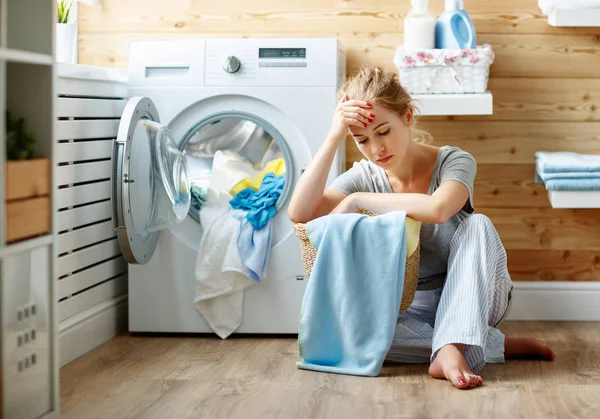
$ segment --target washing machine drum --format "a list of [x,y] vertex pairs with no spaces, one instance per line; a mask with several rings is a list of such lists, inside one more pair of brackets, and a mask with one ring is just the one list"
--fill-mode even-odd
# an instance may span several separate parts
[[[259,190],[261,181],[268,172],[272,172],[277,176],[284,176],[283,186],[274,210],[279,211],[286,200],[290,189],[290,184],[287,180],[287,173],[293,173],[291,154],[279,133],[273,127],[266,127],[267,123],[246,115],[220,114],[199,123],[185,134],[180,145],[184,150],[188,162],[190,183],[194,192],[206,187],[227,192],[235,195],[246,186]],[[198,213],[201,203],[193,192],[190,216],[199,222]]]
[[[247,187],[258,190],[264,176],[269,172],[274,172],[276,176],[285,176],[281,190],[275,205],[275,211],[279,212],[290,196],[293,184],[287,178],[293,171],[293,160],[287,144],[279,132],[267,122],[249,114],[229,113],[216,114],[199,122],[190,128],[180,141],[175,141],[169,129],[160,123],[158,113],[150,98],[132,98],[126,105],[121,121],[113,155],[113,222],[123,254],[129,263],[147,263],[156,247],[160,230],[173,227],[182,222],[188,215],[199,223],[202,200],[202,192],[209,188],[225,191],[234,195]],[[279,227],[274,234],[275,243],[279,234],[288,234]]]

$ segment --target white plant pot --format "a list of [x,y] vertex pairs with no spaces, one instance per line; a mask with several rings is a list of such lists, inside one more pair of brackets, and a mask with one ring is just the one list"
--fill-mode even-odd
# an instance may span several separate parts
[[56,23],[56,61],[59,62],[74,64],[77,62],[77,27],[76,23]]

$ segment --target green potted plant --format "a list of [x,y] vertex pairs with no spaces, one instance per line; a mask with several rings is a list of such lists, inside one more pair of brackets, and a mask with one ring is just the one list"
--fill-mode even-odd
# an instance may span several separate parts
[[83,4],[93,6],[100,8],[102,7],[98,0],[56,0],[58,11],[58,21],[56,25],[56,58],[57,62],[71,63],[73,64],[77,62],[77,35],[76,10],[75,5],[76,1]]
[[37,143],[35,133],[29,126],[27,120],[21,117],[15,117],[7,111],[6,116],[6,156],[5,175],[6,225],[7,229],[5,238],[8,243],[47,233],[50,227],[50,202],[49,198],[50,182],[50,160],[46,158],[38,158],[37,153]]
[[24,160],[34,158],[36,151],[36,144],[35,137],[24,118],[13,118],[11,114],[7,110],[6,115],[6,126],[7,130],[6,139],[6,154],[7,160]]

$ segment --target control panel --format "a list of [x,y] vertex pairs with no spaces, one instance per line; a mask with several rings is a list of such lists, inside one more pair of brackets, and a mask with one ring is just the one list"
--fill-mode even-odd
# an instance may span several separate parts
[[259,67],[307,67],[306,52],[306,48],[259,48]]
[[333,38],[210,38],[201,39],[144,40],[132,42],[130,51],[129,88],[135,88],[144,86],[165,87],[217,86],[272,87],[335,87],[345,79],[345,56],[337,39]]

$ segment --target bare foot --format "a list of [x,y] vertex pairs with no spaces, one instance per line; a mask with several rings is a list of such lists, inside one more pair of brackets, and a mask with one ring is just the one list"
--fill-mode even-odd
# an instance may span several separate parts
[[505,336],[505,359],[516,358],[524,358],[543,359],[551,361],[555,359],[555,355],[550,347],[533,338],[518,338]]
[[454,386],[460,389],[466,389],[482,385],[483,382],[481,377],[472,373],[467,364],[462,353],[465,345],[459,344],[450,344],[443,347],[439,350],[435,359],[429,367],[429,373],[433,378],[442,379],[446,379],[451,382]]

